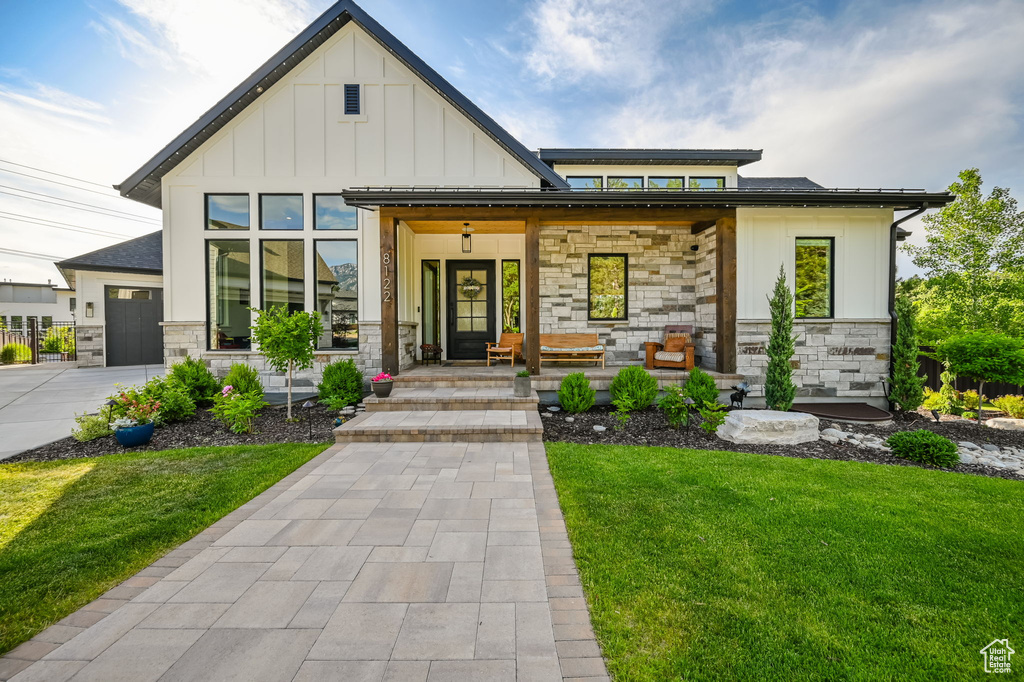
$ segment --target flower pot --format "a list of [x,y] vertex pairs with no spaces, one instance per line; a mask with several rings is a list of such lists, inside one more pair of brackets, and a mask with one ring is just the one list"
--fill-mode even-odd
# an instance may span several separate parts
[[514,377],[514,397],[530,397],[532,390],[531,381],[531,377],[518,377]]
[[139,446],[148,443],[153,436],[155,425],[151,422],[147,424],[117,429],[114,434],[121,446],[126,448]]
[[389,396],[393,387],[393,381],[382,381],[380,382],[372,382],[371,386],[374,393],[378,398],[385,398]]

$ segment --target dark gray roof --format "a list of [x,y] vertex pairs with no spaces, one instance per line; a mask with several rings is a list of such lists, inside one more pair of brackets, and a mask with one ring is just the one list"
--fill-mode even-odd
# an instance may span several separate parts
[[762,159],[762,150],[738,149],[727,150],[691,149],[636,149],[614,148],[547,148],[538,150],[538,157],[547,164],[570,164],[659,165],[679,165],[742,166]]
[[55,263],[62,272],[74,270],[106,271],[115,272],[134,272],[146,274],[162,274],[163,261],[162,252],[162,231],[158,231]]
[[738,187],[741,189],[805,189],[809,190],[818,189],[824,189],[824,187],[812,181],[805,177],[748,177],[738,176]]
[[208,111],[123,182],[115,187],[124,196],[159,208],[161,204],[160,179],[203,143],[226,125],[264,92],[350,21],[354,21],[383,47],[402,62],[449,102],[474,122],[497,143],[518,159],[546,184],[557,187],[567,187],[565,181],[517,140],[351,0],[340,0]]

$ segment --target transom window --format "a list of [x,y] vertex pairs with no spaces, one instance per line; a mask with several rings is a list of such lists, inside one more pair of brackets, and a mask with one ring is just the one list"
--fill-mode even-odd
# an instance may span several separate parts
[[588,277],[588,310],[589,318],[595,320],[628,320],[627,301],[628,273],[627,256],[623,254],[591,254],[589,258]]
[[567,177],[566,180],[572,189],[601,189],[603,186],[603,176],[591,176],[581,177]]
[[211,230],[230,229],[249,229],[250,225],[249,194],[206,194],[206,228]]
[[303,230],[303,198],[301,194],[296,195],[286,194],[261,194],[259,198],[260,202],[260,228],[264,230]]
[[689,188],[694,189],[723,189],[725,186],[725,177],[691,177],[689,179]]
[[834,318],[834,238],[796,238],[795,312],[796,318]]
[[654,189],[682,189],[685,185],[683,176],[677,177],[648,177],[648,187]]
[[638,177],[633,176],[629,177],[609,177],[607,187],[610,189],[642,189],[644,185],[643,177]]
[[357,209],[346,205],[342,196],[335,194],[318,194],[313,196],[314,208],[314,230],[357,230]]

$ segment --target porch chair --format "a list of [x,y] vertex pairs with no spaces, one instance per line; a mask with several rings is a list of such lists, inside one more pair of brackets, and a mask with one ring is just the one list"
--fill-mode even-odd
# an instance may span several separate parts
[[487,366],[490,366],[492,358],[497,362],[501,360],[509,360],[513,368],[516,355],[522,358],[522,347],[524,339],[524,333],[502,333],[498,342],[487,342]]
[[692,341],[693,325],[666,325],[663,342],[645,342],[646,357],[645,368],[652,369],[660,367],[690,370],[694,369],[694,358],[695,346]]

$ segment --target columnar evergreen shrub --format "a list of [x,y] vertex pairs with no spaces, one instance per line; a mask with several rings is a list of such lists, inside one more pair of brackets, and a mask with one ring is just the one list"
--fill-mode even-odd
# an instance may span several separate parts
[[262,399],[264,396],[264,388],[260,379],[259,372],[253,367],[245,363],[233,363],[223,381],[223,386],[232,386],[234,391],[240,393],[254,396]]
[[694,367],[690,374],[685,386],[685,390],[686,396],[692,399],[695,406],[710,405],[718,402],[719,392],[717,385],[713,377],[698,367]]
[[945,468],[951,468],[959,463],[958,446],[952,441],[927,429],[907,432],[898,432],[890,436],[886,441],[895,456],[914,461]]
[[796,395],[796,387],[792,380],[792,371],[791,360],[795,352],[793,331],[794,311],[794,298],[786,283],[784,267],[780,267],[780,273],[769,301],[772,327],[766,351],[768,358],[764,391],[767,407],[772,410],[787,411],[791,408]]
[[180,362],[173,364],[167,375],[168,379],[183,388],[197,406],[207,406],[211,404],[215,395],[220,391],[220,385],[216,378],[210,371],[202,359],[185,356]]
[[594,406],[596,391],[590,385],[589,381],[582,372],[573,372],[562,379],[558,393],[559,402],[563,409],[571,413],[582,413]]
[[916,411],[922,404],[924,399],[923,389],[926,378],[919,375],[920,365],[918,358],[919,350],[915,312],[909,298],[900,296],[896,301],[895,310],[898,318],[896,336],[892,349],[893,373],[890,401],[901,410],[908,412]]
[[323,372],[321,381],[318,386],[320,401],[332,409],[337,410],[360,402],[363,396],[364,384],[363,374],[359,371],[352,359],[336,361],[325,366]]

